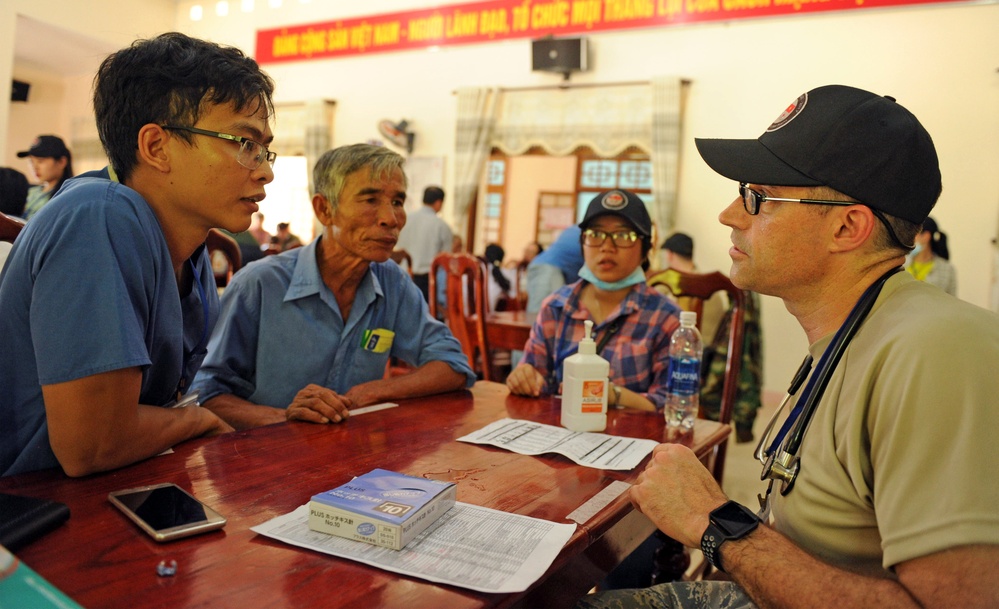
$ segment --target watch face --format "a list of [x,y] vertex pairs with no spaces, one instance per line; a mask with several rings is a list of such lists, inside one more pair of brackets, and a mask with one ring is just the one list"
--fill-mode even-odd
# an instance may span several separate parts
[[755,529],[760,520],[747,508],[733,501],[730,501],[711,513],[711,520],[731,537],[737,538]]

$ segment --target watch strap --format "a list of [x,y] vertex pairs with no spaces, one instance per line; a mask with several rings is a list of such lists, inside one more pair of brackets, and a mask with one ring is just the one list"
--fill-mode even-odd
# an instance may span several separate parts
[[705,558],[713,567],[722,572],[725,572],[721,562],[720,549],[721,545],[727,540],[723,532],[711,521],[708,526],[703,535],[701,541],[701,549]]
[[709,524],[701,538],[701,548],[704,555],[711,565],[725,573],[720,554],[720,548],[727,541],[740,539],[748,535],[758,527],[760,521],[757,515],[747,508],[737,502],[730,500],[710,513]]

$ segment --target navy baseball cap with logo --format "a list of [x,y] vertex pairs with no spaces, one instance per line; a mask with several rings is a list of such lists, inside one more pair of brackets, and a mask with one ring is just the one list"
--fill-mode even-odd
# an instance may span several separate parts
[[17,157],[22,158],[29,156],[45,158],[55,158],[68,157],[70,153],[63,140],[57,136],[51,135],[39,135],[32,143],[29,150],[17,152]]
[[599,193],[589,203],[583,219],[578,226],[585,230],[590,222],[595,218],[604,215],[617,215],[627,220],[642,237],[651,238],[652,222],[644,202],[635,194],[622,188]]
[[843,85],[830,85],[811,90],[795,99],[764,133],[756,140],[694,139],[703,160],[719,174],[739,182],[778,186],[828,186],[870,207],[918,224],[924,221],[935,204],[942,189],[938,158],[931,137],[913,114],[890,97]]

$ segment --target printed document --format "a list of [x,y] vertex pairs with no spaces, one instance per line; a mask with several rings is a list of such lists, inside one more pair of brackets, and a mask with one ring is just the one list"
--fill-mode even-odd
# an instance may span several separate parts
[[480,430],[462,437],[457,440],[471,443],[492,445],[525,455],[536,455],[554,452],[567,457],[580,465],[609,470],[630,470],[636,467],[654,448],[659,443],[654,440],[622,437],[590,432],[574,432],[561,427],[541,424],[529,421],[505,418],[488,425]]
[[489,593],[511,593],[524,591],[546,571],[575,530],[576,524],[560,524],[459,502],[400,551],[313,531],[308,526],[308,507],[304,505],[288,514],[277,517],[250,529],[257,533],[296,546],[364,563],[382,569],[431,581]]

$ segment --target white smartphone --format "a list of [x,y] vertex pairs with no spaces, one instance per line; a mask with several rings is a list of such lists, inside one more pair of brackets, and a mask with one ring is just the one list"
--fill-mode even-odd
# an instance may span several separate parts
[[218,529],[226,524],[226,519],[215,511],[173,483],[164,483],[154,485],[111,492],[108,500],[117,507],[130,519],[157,541],[163,542]]

